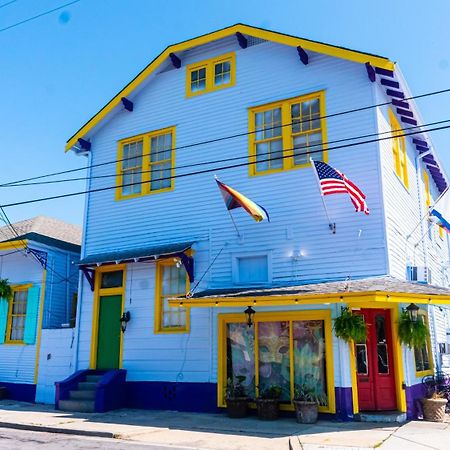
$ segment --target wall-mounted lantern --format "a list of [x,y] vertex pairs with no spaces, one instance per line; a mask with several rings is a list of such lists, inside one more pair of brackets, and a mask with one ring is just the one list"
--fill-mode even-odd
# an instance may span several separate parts
[[407,307],[406,308],[406,312],[407,310],[411,322],[416,323],[418,319],[418,312],[420,308],[418,306],[413,303],[412,303]]
[[130,321],[131,317],[130,313],[131,312],[127,311],[123,313],[120,319],[121,327],[122,332],[125,332],[127,327],[127,323]]
[[248,327],[251,327],[253,324],[253,317],[255,313],[255,310],[250,306],[248,306],[244,312],[244,313],[247,317],[247,321]]

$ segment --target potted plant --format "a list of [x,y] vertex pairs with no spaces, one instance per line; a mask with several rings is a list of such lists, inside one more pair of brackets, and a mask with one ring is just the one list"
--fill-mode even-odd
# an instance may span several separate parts
[[427,344],[427,340],[429,337],[429,330],[422,317],[420,317],[415,321],[411,318],[407,311],[403,311],[401,315],[399,320],[398,329],[398,336],[401,343],[402,344],[406,345],[410,348],[420,348]]
[[236,376],[234,382],[232,378],[228,379],[226,393],[226,397],[227,413],[230,418],[242,418],[247,416],[248,410],[248,398],[246,392],[245,387],[243,383],[247,377],[239,375],[241,376]]
[[448,400],[445,397],[443,393],[437,391],[432,394],[430,398],[426,398],[422,399],[423,411],[424,419],[428,421],[437,422],[443,422],[445,418],[445,411]]
[[11,296],[12,298],[13,293],[12,289],[8,281],[8,279],[0,279],[0,299],[9,299]]
[[282,392],[282,388],[277,385],[273,385],[259,393],[259,397],[256,399],[257,411],[259,419],[264,420],[277,420],[279,413],[279,402]]
[[346,342],[364,342],[367,337],[367,325],[365,324],[363,316],[359,314],[353,314],[348,307],[342,308],[340,316],[334,319],[334,327],[335,333],[337,337],[342,339]]
[[310,384],[303,384],[295,386],[293,403],[296,411],[296,419],[298,423],[312,424],[317,422],[318,418],[318,411],[319,405],[326,404],[327,400],[325,394],[318,394],[314,386]]

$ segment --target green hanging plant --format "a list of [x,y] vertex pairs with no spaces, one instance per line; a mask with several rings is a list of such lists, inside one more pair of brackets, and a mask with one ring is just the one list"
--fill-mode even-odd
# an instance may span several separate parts
[[342,308],[340,316],[334,319],[334,330],[337,337],[340,338],[346,342],[364,342],[367,337],[367,327],[365,323],[362,315],[358,314],[353,314],[348,307]]
[[429,330],[427,326],[422,317],[419,316],[417,321],[415,322],[412,321],[407,311],[401,312],[401,314],[398,326],[398,336],[401,344],[406,345],[411,349],[414,348],[420,348],[426,345],[427,341],[429,337]]
[[9,299],[11,296],[12,298],[13,293],[12,289],[8,281],[8,279],[0,279],[0,298],[2,298]]

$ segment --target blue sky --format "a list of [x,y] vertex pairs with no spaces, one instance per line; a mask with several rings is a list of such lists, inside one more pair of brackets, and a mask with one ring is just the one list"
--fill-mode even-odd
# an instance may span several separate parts
[[[75,4],[51,14],[0,33],[0,152],[1,158],[0,183],[50,172],[81,167],[86,164],[86,159],[63,153],[65,141],[158,54],[168,45],[239,22],[387,56],[399,63],[414,95],[450,87],[450,2],[446,0],[427,2],[416,0],[379,0],[375,2],[356,0],[273,1],[259,0],[198,1],[192,0],[82,0]],[[8,208],[7,213],[13,221],[42,214],[81,224],[84,204],[83,196]],[[0,0],[0,29],[68,2],[70,0],[18,0],[2,8],[9,0]],[[0,188],[0,205],[38,197],[82,190],[84,181],[51,186]],[[450,119],[449,94],[421,99],[418,103],[425,122]],[[433,139],[445,167],[450,171],[449,130],[433,133]]]

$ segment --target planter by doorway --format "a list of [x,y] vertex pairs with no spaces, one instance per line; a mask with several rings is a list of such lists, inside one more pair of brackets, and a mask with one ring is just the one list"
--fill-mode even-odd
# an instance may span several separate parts
[[227,411],[228,417],[233,418],[245,418],[248,414],[248,401],[247,397],[242,397],[238,398],[226,398]]
[[262,420],[276,420],[279,415],[279,399],[274,399],[258,398],[256,401],[258,417]]
[[293,402],[295,407],[296,419],[298,423],[311,424],[316,423],[318,419],[318,402],[302,401],[294,400]]
[[447,399],[443,398],[427,398],[422,400],[423,408],[424,419],[428,421],[437,422],[443,422],[445,418],[445,410],[447,402]]

